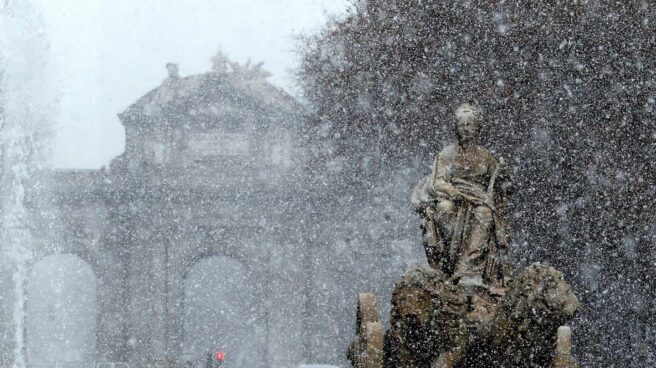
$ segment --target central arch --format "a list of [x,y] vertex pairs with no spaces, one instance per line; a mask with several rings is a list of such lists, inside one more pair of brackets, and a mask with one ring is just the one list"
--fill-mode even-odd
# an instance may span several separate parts
[[188,364],[195,367],[202,367],[210,352],[225,351],[227,365],[236,368],[244,368],[257,367],[261,356],[255,337],[257,315],[253,284],[247,268],[240,262],[232,258],[220,256],[212,256],[200,260],[192,268],[185,279],[184,322],[183,328],[184,338],[183,352]]
[[95,360],[96,348],[96,279],[93,271],[89,265],[79,257],[70,254],[51,255],[35,264],[28,278],[26,307],[26,335],[27,359],[31,368],[60,366],[71,367],[83,367],[92,366]]

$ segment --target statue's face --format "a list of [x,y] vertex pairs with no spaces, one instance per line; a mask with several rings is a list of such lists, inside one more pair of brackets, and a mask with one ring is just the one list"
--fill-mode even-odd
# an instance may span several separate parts
[[468,111],[464,111],[456,115],[456,123],[458,135],[459,139],[463,142],[473,142],[476,140],[479,128],[479,123],[474,114]]

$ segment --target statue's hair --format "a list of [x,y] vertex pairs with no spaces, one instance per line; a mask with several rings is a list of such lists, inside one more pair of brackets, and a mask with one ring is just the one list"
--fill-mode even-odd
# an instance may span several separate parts
[[480,120],[481,116],[481,112],[480,108],[474,105],[467,103],[465,103],[461,105],[455,110],[455,113],[456,117],[467,112],[471,113],[474,117],[476,120]]

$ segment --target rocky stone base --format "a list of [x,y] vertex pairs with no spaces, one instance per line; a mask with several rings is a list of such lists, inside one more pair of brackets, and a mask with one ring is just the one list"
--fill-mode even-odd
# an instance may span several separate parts
[[429,267],[416,268],[403,275],[396,285],[392,296],[391,327],[382,338],[382,329],[375,317],[375,302],[370,294],[360,301],[358,311],[358,334],[349,351],[349,357],[354,367],[381,368],[448,368],[519,367],[570,368],[577,367],[571,355],[571,331],[562,325],[572,318],[580,303],[559,271],[549,266],[534,264],[525,269],[512,279],[507,279],[503,287],[489,287],[473,279],[462,278],[458,280],[449,279],[441,272]]

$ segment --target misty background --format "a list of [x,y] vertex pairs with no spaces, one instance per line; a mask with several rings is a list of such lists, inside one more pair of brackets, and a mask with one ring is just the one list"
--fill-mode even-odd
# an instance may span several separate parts
[[[85,2],[40,0],[42,21],[15,19],[15,29],[34,31],[30,24],[44,24],[39,36],[49,44],[47,59],[41,46],[21,47],[28,32],[17,32],[13,40],[30,64],[8,59],[9,123],[4,125],[3,146],[11,148],[3,164],[4,249],[18,267],[3,283],[21,286],[30,265],[51,252],[88,256],[95,246],[120,260],[128,250],[134,263],[100,262],[105,280],[114,281],[126,268],[139,276],[128,280],[148,291],[168,278],[161,271],[169,246],[204,252],[202,246],[249,252],[247,260],[272,266],[260,277],[269,281],[268,272],[279,272],[278,279],[261,292],[276,291],[269,311],[284,314],[261,319],[275,323],[261,331],[283,333],[295,326],[305,334],[285,343],[299,349],[295,361],[344,364],[344,351],[353,333],[354,300],[358,292],[371,291],[379,295],[381,316],[387,316],[392,285],[415,261],[424,261],[416,216],[407,201],[412,186],[427,172],[436,152],[453,140],[452,111],[461,101],[477,101],[484,110],[483,144],[509,161],[518,183],[512,202],[510,253],[518,268],[540,260],[563,271],[583,304],[573,324],[575,356],[585,366],[653,366],[656,361],[655,297],[656,193],[656,93],[656,9],[650,2],[575,1],[531,2],[360,0],[355,10],[344,15],[349,2],[184,2]],[[304,140],[287,140],[299,145],[299,163],[286,168],[271,161],[287,139],[283,133],[253,148],[228,171],[221,156],[209,165],[189,164],[192,152],[184,147],[167,156],[160,137],[167,129],[140,130],[140,121],[132,121],[134,145],[107,170],[70,172],[55,179],[52,191],[35,179],[34,133],[56,121],[55,138],[50,166],[98,169],[123,151],[123,132],[116,115],[142,95],[141,108],[161,103],[156,97],[184,92],[187,97],[173,102],[222,102],[223,98],[276,96],[276,90],[254,76],[234,74],[236,90],[187,87],[218,80],[209,60],[219,48],[239,63],[264,61],[272,82],[303,100],[309,116],[301,122],[284,116],[278,120],[303,130]],[[142,320],[141,309],[153,312],[143,324],[157,327],[168,324],[150,309],[152,302],[163,308],[162,293],[153,292],[152,298],[138,298],[128,312]],[[50,115],[35,84],[46,78],[36,73],[49,74],[56,82],[58,113]],[[167,182],[179,185],[175,190],[153,200],[149,190]],[[164,64],[179,62],[183,84],[167,77]],[[187,198],[185,190],[195,180],[204,187],[200,197]],[[261,129],[254,129],[241,142],[262,142]],[[244,199],[266,185],[272,197]],[[216,147],[220,146],[190,133],[182,138]],[[99,315],[107,320],[120,320],[121,309]],[[63,242],[52,238],[52,228],[60,221]],[[280,348],[263,354],[276,359],[290,354]],[[137,274],[144,265],[154,270],[152,280]],[[21,315],[14,317],[16,335],[23,332]],[[31,183],[60,202],[36,195]],[[26,293],[14,286],[18,306]],[[122,345],[110,352],[118,357],[126,356]],[[267,336],[268,349],[283,340]],[[42,199],[43,208],[27,202],[31,198]],[[249,118],[253,111],[245,108],[238,118]],[[188,315],[208,315],[200,310],[189,310]],[[48,219],[44,209],[60,211]],[[233,239],[221,232],[227,228],[235,233]],[[262,208],[274,198],[279,206]],[[37,219],[39,232],[28,233]],[[7,341],[22,341],[21,336],[7,336]],[[242,231],[246,223],[257,231]],[[110,288],[99,297],[116,294]],[[259,251],[264,243],[272,254]],[[158,85],[161,92],[145,94]],[[278,117],[268,111],[259,117]],[[295,89],[294,72],[301,88]]]
[[250,60],[265,63],[264,67],[273,74],[269,81],[294,95],[298,95],[291,71],[299,62],[296,36],[303,32],[318,31],[329,18],[345,12],[350,6],[349,0],[248,0],[232,1],[190,0],[186,1],[160,0],[133,1],[129,0],[34,0],[41,10],[50,49],[52,76],[58,86],[60,114],[56,122],[54,132],[52,166],[60,168],[100,168],[124,150],[124,131],[116,115],[145,93],[160,83],[167,76],[165,66],[167,62],[178,63],[183,76],[204,72],[211,67],[210,59],[220,49],[233,60],[244,63]]

